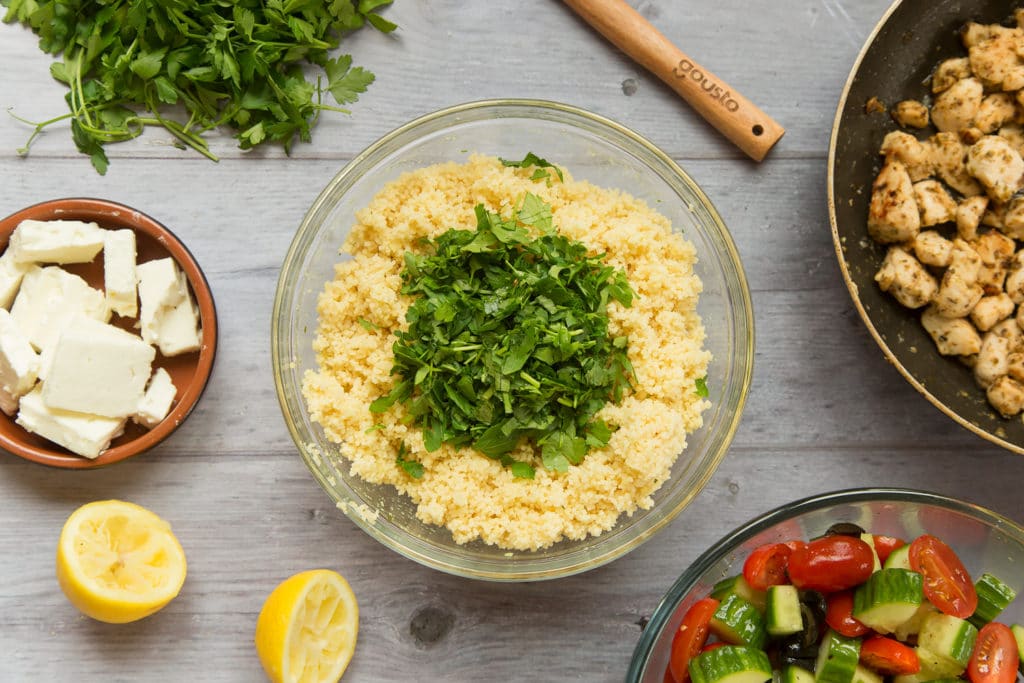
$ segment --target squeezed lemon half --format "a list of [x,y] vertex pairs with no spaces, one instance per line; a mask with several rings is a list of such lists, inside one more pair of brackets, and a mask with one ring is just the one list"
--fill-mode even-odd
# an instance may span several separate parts
[[91,618],[110,623],[125,623],[135,621],[156,612],[178,595],[186,576],[186,560],[184,552],[168,523],[152,512],[135,504],[118,500],[106,500],[85,504],[70,515],[60,534],[56,559],[56,573],[61,589],[73,605]]
[[336,683],[344,672],[354,652],[358,631],[358,605],[350,586],[339,573],[324,569],[316,569],[297,574],[280,583],[267,598],[258,617],[255,634],[255,646],[261,663],[273,683]]

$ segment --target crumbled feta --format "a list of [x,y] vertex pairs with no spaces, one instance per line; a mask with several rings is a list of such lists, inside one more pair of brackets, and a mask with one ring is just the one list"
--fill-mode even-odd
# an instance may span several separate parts
[[43,401],[41,386],[21,398],[16,423],[25,429],[41,436],[79,455],[93,459],[109,447],[111,441],[124,431],[125,418],[113,418],[52,408]]
[[109,319],[109,313],[103,292],[90,287],[82,278],[56,266],[41,267],[34,266],[27,271],[11,309],[15,321],[37,351],[55,342],[58,335],[70,318],[79,314],[98,320],[105,321]]
[[156,350],[135,335],[114,326],[78,315],[61,332],[56,344],[43,386],[42,398],[48,407],[81,412],[87,412],[113,418],[134,415],[143,396]]
[[143,397],[138,406],[137,411],[132,419],[137,423],[149,428],[153,428],[166,417],[172,406],[176,393],[176,389],[168,372],[162,368],[157,368],[153,374]]
[[89,263],[103,248],[105,231],[94,222],[70,221],[61,220],[43,221],[29,219],[21,222],[11,236],[8,250],[12,252],[14,260],[22,262],[63,263]]
[[103,250],[104,262],[104,286],[108,305],[112,311],[122,316],[133,317],[137,315],[138,309],[137,303],[136,238],[134,231],[129,229],[107,231]]
[[7,249],[0,258],[0,308],[9,309],[21,284],[24,275],[32,265],[15,261],[12,250]]
[[10,313],[0,307],[0,409],[11,416],[17,411],[19,398],[30,391],[36,382],[39,366],[39,358],[29,342],[18,328]]
[[156,324],[156,339],[161,353],[165,356],[173,356],[198,350],[201,346],[201,331],[198,325],[198,313],[190,296],[187,296],[173,308],[162,308],[158,313]]
[[186,294],[183,290],[178,268],[173,259],[168,257],[139,264],[137,268],[138,280],[138,291],[140,304],[139,323],[143,339],[150,343],[158,343],[158,318],[163,308],[173,307],[180,303]]

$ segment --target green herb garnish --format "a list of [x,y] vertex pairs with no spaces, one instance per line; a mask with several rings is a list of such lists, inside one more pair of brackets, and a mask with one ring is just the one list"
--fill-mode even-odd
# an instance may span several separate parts
[[550,168],[554,170],[560,181],[564,181],[563,173],[560,168],[540,157],[529,151],[521,161],[513,161],[499,158],[499,160],[504,166],[509,167],[527,168],[536,167],[536,169],[531,177],[531,180],[538,180],[550,178],[550,173],[544,169]]
[[415,479],[421,479],[424,473],[423,465],[417,461],[404,459],[407,452],[404,441],[399,447],[396,459],[396,464],[404,470],[406,474]]
[[[392,0],[331,0],[323,3],[304,0],[159,0],[0,0],[6,11],[4,23],[23,22],[39,35],[40,49],[64,58],[50,66],[53,77],[71,87],[66,97],[71,113],[32,125],[36,128],[19,152],[24,155],[38,134],[51,124],[68,119],[77,149],[90,156],[95,170],[104,175],[109,163],[103,146],[139,136],[146,126],[162,126],[183,144],[216,161],[202,134],[221,125],[232,127],[241,148],[247,149],[268,141],[281,143],[288,152],[295,140],[311,141],[310,129],[322,110],[351,112],[322,102],[325,91],[340,105],[354,102],[374,79],[372,72],[352,66],[349,54],[328,59],[328,52],[338,46],[342,35],[368,23],[387,33],[397,28],[375,11]],[[303,74],[303,61],[321,67],[324,73],[310,83]],[[185,123],[167,117],[164,110],[179,104],[189,116]]]
[[527,193],[512,217],[505,218],[476,206],[477,230],[450,230],[425,243],[427,254],[406,253],[402,292],[414,298],[406,314],[409,329],[397,332],[392,373],[399,377],[392,391],[372,402],[369,410],[382,413],[397,402],[405,405],[408,419],[420,427],[428,452],[443,444],[470,445],[489,457],[503,460],[518,477],[532,478],[532,466],[516,464],[507,454],[525,437],[539,446],[544,467],[563,472],[582,461],[589,448],[607,445],[613,428],[594,416],[609,400],[619,402],[631,385],[633,370],[627,356],[627,338],[609,336],[607,304],[613,300],[628,308],[634,295],[623,272],[604,263],[604,254],[590,255],[585,245],[561,235],[554,229],[550,207],[537,197]]
[[699,397],[706,398],[709,394],[707,384],[707,376],[695,379],[695,389],[696,393]]

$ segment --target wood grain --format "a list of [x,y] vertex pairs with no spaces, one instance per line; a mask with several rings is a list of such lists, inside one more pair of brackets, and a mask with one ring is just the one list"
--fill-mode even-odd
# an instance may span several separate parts
[[[853,311],[835,263],[825,205],[825,157],[834,106],[855,54],[889,0],[780,0],[774,3],[644,0],[632,5],[716,71],[787,124],[789,132],[765,163],[756,166],[729,145],[670,91],[587,28],[561,3],[542,0],[508,3],[398,0],[387,16],[402,26],[396,37],[359,33],[349,47],[379,78],[349,117],[324,118],[314,132],[314,145],[298,145],[290,158],[278,152],[240,154],[228,135],[216,138],[217,164],[173,148],[157,133],[112,149],[109,175],[97,177],[63,128],[46,133],[26,160],[14,154],[28,132],[0,111],[0,214],[55,196],[100,196],[132,205],[163,221],[187,243],[212,284],[221,323],[221,346],[208,390],[188,422],[154,452],[105,470],[67,473],[0,456],[0,682],[260,681],[262,676],[252,645],[255,616],[273,585],[295,571],[324,565],[347,576],[362,605],[359,644],[345,681],[621,681],[643,621],[678,574],[710,544],[749,518],[804,495],[866,485],[912,486],[957,495],[1022,521],[1024,458],[1001,451],[953,424],[911,389],[884,360]],[[539,584],[497,585],[449,577],[404,559],[371,539],[334,508],[301,463],[280,415],[270,369],[270,312],[279,266],[303,214],[330,177],[367,144],[409,118],[464,100],[509,95],[544,97],[587,107],[635,128],[676,158],[712,198],[735,237],[751,285],[758,333],[754,380],[741,428],[724,463],[695,502],[655,538],[619,561],[580,576]],[[80,618],[55,586],[53,561],[59,526],[76,505],[110,496],[133,500],[165,515],[181,538],[191,564],[183,593],[164,612],[125,629]],[[47,76],[49,62],[22,28],[2,25],[0,37],[0,109],[42,119],[61,111],[63,91]]]

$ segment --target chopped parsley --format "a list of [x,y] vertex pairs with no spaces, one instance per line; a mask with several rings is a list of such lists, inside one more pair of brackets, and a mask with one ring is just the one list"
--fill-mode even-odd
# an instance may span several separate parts
[[550,174],[546,169],[550,168],[554,170],[559,180],[564,182],[563,172],[560,168],[529,151],[521,161],[513,161],[499,158],[499,160],[504,166],[509,167],[528,168],[535,167],[535,170],[531,177],[531,181],[546,179],[550,180]]
[[695,391],[698,396],[703,398],[707,398],[709,394],[707,384],[707,379],[706,375],[702,377],[695,380]]
[[407,453],[404,441],[399,447],[396,459],[396,464],[404,470],[406,474],[414,479],[422,479],[424,472],[424,467],[420,462],[413,460],[408,460],[404,457]]
[[396,403],[404,404],[408,420],[420,428],[428,452],[446,444],[471,447],[504,463],[517,478],[533,478],[533,466],[513,460],[509,454],[524,438],[539,446],[543,467],[562,472],[581,462],[590,448],[607,445],[614,428],[594,416],[609,401],[620,402],[634,378],[626,336],[610,336],[607,306],[611,300],[629,308],[634,295],[624,272],[605,263],[603,254],[591,255],[586,245],[566,237],[555,230],[550,206],[528,192],[509,218],[476,206],[476,230],[450,230],[424,243],[424,253],[406,253],[402,292],[413,299],[406,315],[409,329],[396,332],[392,373],[398,377],[392,391],[372,402],[369,410],[380,414]]

